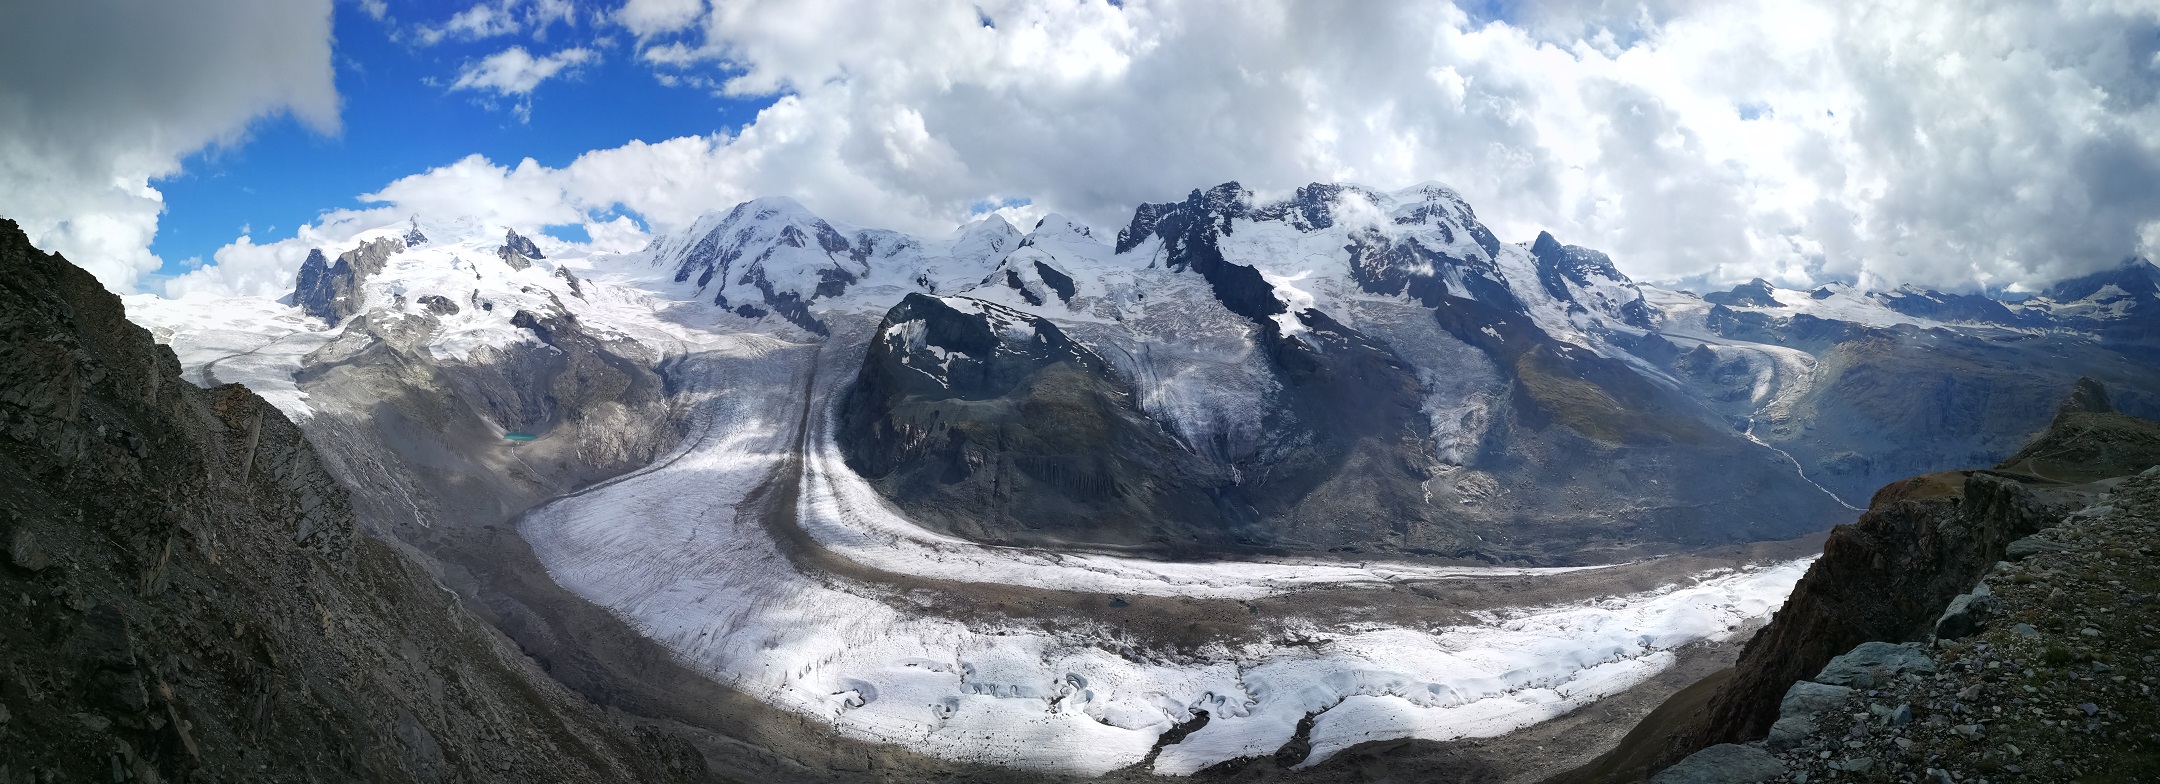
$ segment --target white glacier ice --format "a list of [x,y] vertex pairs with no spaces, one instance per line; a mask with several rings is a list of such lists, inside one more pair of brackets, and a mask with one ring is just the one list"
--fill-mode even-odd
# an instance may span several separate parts
[[[847,467],[831,437],[830,404],[857,367],[868,326],[909,291],[966,296],[1044,317],[1110,361],[1136,387],[1142,408],[1197,451],[1231,463],[1260,449],[1260,417],[1270,406],[1249,323],[1223,309],[1196,277],[1151,265],[1153,246],[1116,256],[1085,227],[1052,214],[1026,235],[995,217],[934,242],[832,225],[849,242],[871,239],[868,261],[822,248],[812,214],[785,199],[747,204],[752,256],[775,291],[811,292],[831,269],[857,277],[845,295],[812,303],[836,334],[823,340],[778,319],[737,316],[707,306],[718,288],[741,302],[745,267],[707,282],[673,280],[679,262],[728,218],[719,212],[637,254],[610,258],[541,237],[549,259],[515,271],[493,255],[501,227],[425,226],[431,243],[398,255],[366,290],[368,318],[389,325],[424,311],[417,297],[439,292],[462,310],[438,316],[423,345],[440,361],[464,361],[533,337],[508,323],[515,311],[560,308],[596,334],[629,339],[670,360],[670,376],[691,411],[689,436],[653,466],[562,497],[525,515],[518,528],[558,583],[618,616],[700,672],[851,738],[894,744],[944,758],[1098,775],[1145,760],[1163,733],[1205,709],[1211,721],[1155,757],[1153,770],[1172,775],[1279,748],[1312,713],[1310,765],[1365,739],[1487,737],[1546,720],[1637,684],[1672,664],[1676,647],[1724,638],[1773,611],[1806,567],[1803,561],[1721,573],[1635,595],[1490,613],[1474,624],[1431,628],[1287,618],[1283,634],[1171,652],[1134,644],[1109,623],[1055,630],[1017,620],[969,619],[914,607],[897,586],[915,581],[1116,596],[1248,601],[1311,590],[1378,589],[1423,581],[1536,576],[1565,570],[1283,559],[1189,563],[987,546],[931,532],[906,519]],[[1283,299],[1379,330],[1423,378],[1442,463],[1464,461],[1505,382],[1480,352],[1447,335],[1405,299],[1360,292],[1341,257],[1344,234],[1356,228],[1415,234],[1459,258],[1487,258],[1458,222],[1444,239],[1400,218],[1461,206],[1450,191],[1432,185],[1354,202],[1338,212],[1339,230],[1303,234],[1280,223],[1241,221],[1223,247],[1227,257],[1257,266]],[[233,306],[130,299],[130,316],[158,327],[198,380],[244,381],[298,417],[308,411],[293,378],[303,356],[342,333],[266,299]],[[813,546],[894,583],[800,567],[774,526],[795,526]],[[1520,247],[1501,245],[1500,270],[1518,295],[1541,297]],[[1532,303],[1540,325],[1594,343],[1579,319],[1545,297]],[[1051,296],[1036,263],[1073,279],[1070,302]],[[769,520],[778,492],[794,492],[793,513]],[[986,273],[1011,264],[1022,290]],[[585,284],[575,293],[555,269],[571,269]],[[402,221],[349,243],[406,229]]]

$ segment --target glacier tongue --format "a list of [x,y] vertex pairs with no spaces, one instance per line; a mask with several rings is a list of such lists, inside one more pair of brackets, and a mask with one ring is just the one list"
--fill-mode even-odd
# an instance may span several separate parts
[[[567,588],[614,611],[706,673],[782,707],[821,719],[849,737],[901,745],[946,758],[1095,775],[1142,761],[1162,732],[1206,709],[1211,723],[1159,755],[1154,770],[1180,775],[1226,759],[1271,752],[1289,740],[1300,718],[1318,712],[1311,763],[1363,739],[1483,737],[1542,721],[1640,682],[1670,663],[1670,649],[1698,640],[1720,639],[1774,609],[1806,563],[1739,572],[1599,603],[1512,611],[1478,625],[1430,631],[1368,625],[1300,628],[1298,638],[1205,648],[1198,657],[1132,647],[1109,626],[1051,632],[1017,620],[965,622],[941,612],[897,610],[886,587],[802,571],[774,539],[773,525],[800,525],[830,552],[884,572],[927,579],[998,583],[1099,594],[1246,597],[1331,585],[1446,578],[1480,571],[1296,563],[1178,564],[985,547],[931,534],[898,518],[854,480],[817,432],[800,430],[805,399],[814,422],[838,383],[816,368],[818,348],[750,336],[715,335],[694,346],[676,372],[701,402],[685,446],[651,468],[557,501],[528,515],[519,528],[549,571]],[[786,471],[808,435],[799,518],[771,520],[753,492]]]

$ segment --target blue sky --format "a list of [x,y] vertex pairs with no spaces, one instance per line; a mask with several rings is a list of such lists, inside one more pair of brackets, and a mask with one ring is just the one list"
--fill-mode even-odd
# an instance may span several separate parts
[[[776,97],[727,98],[694,86],[662,84],[651,67],[630,57],[619,33],[612,46],[598,46],[600,61],[544,83],[530,98],[529,115],[522,119],[511,102],[491,93],[450,89],[462,66],[503,49],[502,38],[418,45],[410,31],[414,25],[439,24],[460,8],[427,3],[391,4],[389,15],[406,29],[395,41],[393,23],[374,19],[356,3],[338,2],[333,8],[335,86],[342,100],[340,133],[326,136],[286,114],[257,120],[238,144],[211,147],[185,158],[181,174],[152,183],[164,196],[165,206],[151,250],[165,261],[159,277],[182,273],[249,229],[258,238],[285,236],[326,209],[366,207],[357,198],[404,176],[442,166],[475,153],[508,165],[529,157],[546,166],[561,167],[588,150],[613,148],[635,139],[650,141],[736,131]],[[595,34],[589,21],[571,30],[558,23],[549,42],[521,41],[536,54],[591,41]]]

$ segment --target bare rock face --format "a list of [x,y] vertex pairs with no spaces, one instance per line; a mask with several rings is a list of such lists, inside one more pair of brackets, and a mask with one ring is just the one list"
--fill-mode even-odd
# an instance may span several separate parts
[[531,261],[546,258],[539,249],[531,240],[507,228],[505,244],[498,249],[497,254],[503,261],[514,269],[523,270],[531,267]]
[[1793,682],[1812,676],[1837,656],[1867,641],[1901,641],[1924,638],[1949,602],[1972,587],[2012,541],[2036,530],[2062,511],[2049,506],[2016,479],[1985,472],[1958,471],[1917,477],[1883,488],[1857,522],[1835,529],[1822,554],[1769,625],[1744,647],[1733,677],[1709,704],[1703,734],[1696,743],[1741,742],[1763,736],[1778,718],[1778,704]]
[[1034,545],[1077,543],[1182,551],[1195,542],[1221,547],[1232,542],[1203,488],[1229,479],[1187,476],[1209,471],[1133,407],[1130,391],[1099,356],[1073,342],[1047,321],[1016,311],[972,300],[911,295],[891,311],[873,339],[856,385],[843,405],[841,438],[852,465],[920,519],[947,532],[993,542]]
[[[13,222],[0,221],[0,526],[10,557],[0,568],[0,591],[12,606],[0,623],[1,772],[33,781],[316,779],[383,781],[677,781],[703,778],[702,758],[689,745],[657,730],[608,716],[549,680],[398,551],[357,531],[351,500],[295,425],[239,384],[203,390],[181,381],[175,356],[125,319],[120,301],[80,269],[33,249]],[[355,271],[368,265],[364,254],[339,263]]]
[[[1780,743],[1791,740],[1792,730],[1772,732],[1793,684],[1808,679],[1845,682],[1862,689],[1875,685],[1837,676],[1840,668],[1824,669],[1840,656],[1909,649],[1890,644],[1929,639],[1957,599],[1974,600],[1974,586],[2025,537],[2060,520],[2076,504],[2089,503],[2094,480],[2135,474],[2160,462],[2160,423],[2107,412],[2105,389],[2088,380],[2079,383],[2050,428],[2036,437],[2026,451],[1991,469],[1939,472],[1883,486],[1857,521],[1834,529],[1821,555],[1768,625],[1746,644],[1732,674],[1687,720],[1633,742],[1660,744],[1652,770],[1720,743],[1741,743],[1771,735]],[[1644,753],[1623,748],[1616,756]]]
[[407,249],[406,241],[392,236],[360,244],[358,248],[340,255],[335,264],[327,263],[319,248],[312,251],[299,270],[293,302],[307,313],[334,325],[357,312],[364,306],[359,284],[383,270],[391,256]]

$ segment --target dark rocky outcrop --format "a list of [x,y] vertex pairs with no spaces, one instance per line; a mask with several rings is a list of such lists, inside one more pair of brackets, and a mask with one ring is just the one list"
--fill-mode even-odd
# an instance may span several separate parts
[[319,249],[313,249],[299,270],[292,302],[306,313],[335,325],[364,308],[362,285],[365,280],[383,270],[390,256],[406,250],[405,241],[392,236],[362,243],[359,247],[340,255],[334,264],[329,264]]
[[120,301],[82,270],[33,249],[13,222],[0,221],[0,526],[10,557],[0,568],[0,591],[12,605],[0,625],[0,773],[33,781],[343,780],[352,781],[678,781],[704,778],[702,755],[667,731],[606,714],[549,680],[402,553],[358,531],[350,500],[293,423],[239,384],[201,390],[183,381],[174,355],[125,319]]
[[582,300],[585,296],[582,281],[566,267],[556,267],[554,275],[565,281],[574,296]]
[[984,302],[941,299],[912,294],[889,312],[871,343],[861,372],[841,408],[840,442],[855,467],[924,524],[985,541],[1034,545],[1074,543],[1181,550],[1198,537],[1217,547],[1227,543],[1206,489],[1224,483],[1136,410],[1128,390],[1101,359],[1046,321]]
[[416,301],[432,314],[439,316],[446,315],[457,315],[462,309],[454,302],[442,296],[430,294],[419,297]]
[[1756,278],[1745,284],[1741,284],[1726,292],[1713,292],[1703,295],[1702,300],[1718,305],[1752,307],[1777,307],[1779,304],[1774,295],[1774,287],[1762,278]]
[[[310,249],[309,254],[297,272],[296,287],[291,299],[292,303],[311,316],[333,323],[342,318],[336,304],[340,297],[339,284],[330,277],[330,264],[320,248]],[[349,294],[350,286],[349,281],[345,286]]]
[[514,269],[523,270],[531,267],[531,261],[546,258],[538,247],[528,238],[518,234],[514,229],[506,229],[505,243],[497,249],[497,256]]
[[[1731,676],[1693,708],[1677,710],[1657,732],[1640,732],[1611,757],[1633,759],[1655,771],[1710,745],[1762,739],[1779,719],[1781,704],[1794,682],[1815,677],[1831,660],[1864,643],[1926,640],[1935,631],[1948,605],[1968,592],[2005,555],[2011,543],[2059,520],[2071,507],[2065,499],[2086,498],[2083,482],[2135,473],[2160,461],[2160,424],[2105,411],[2105,391],[2089,380],[2080,383],[2054,422],[2022,455],[1988,470],[1950,471],[1916,477],[1882,487],[1857,522],[1834,529],[1821,555],[1768,625],[1746,644]],[[1587,769],[1557,781],[1626,781],[1645,773],[1642,767],[1625,770],[1610,767]]]
[[1069,302],[1077,292],[1076,285],[1072,278],[1052,267],[1037,260],[1033,265],[1038,275],[1047,286],[1063,301]]
[[2060,511],[2047,505],[2015,479],[1984,472],[1944,472],[1895,483],[1879,491],[1857,523],[1837,528],[1826,543],[1823,552],[1771,623],[1744,648],[1732,681],[1709,703],[1706,726],[1698,742],[1736,742],[1762,737],[1777,718],[1777,704],[1792,682],[1815,674],[1832,658],[1865,641],[1902,641],[1926,637],[1950,599],[1966,592],[2000,556],[2009,542],[2036,530]]
[[1855,689],[1798,681],[1784,703],[1766,748],[1779,754],[1783,781],[1861,780],[1870,782],[2070,780],[2084,782],[2144,782],[2160,780],[2160,758],[2152,754],[2150,729],[2160,725],[2160,703],[2149,698],[2150,681],[2160,669],[2160,637],[2151,632],[2160,615],[2153,543],[2160,510],[2160,465],[2131,476],[2111,479],[2107,495],[2027,540],[2046,540],[2053,546],[2015,563],[1998,563],[1973,591],[1990,603],[1993,622],[1954,639],[1939,633],[1933,645],[1868,642],[1833,660],[1814,681],[1856,683]]

